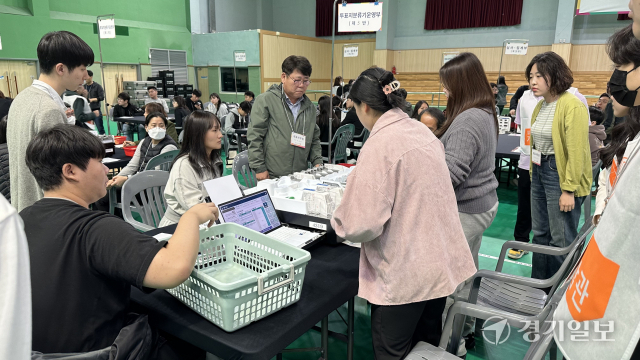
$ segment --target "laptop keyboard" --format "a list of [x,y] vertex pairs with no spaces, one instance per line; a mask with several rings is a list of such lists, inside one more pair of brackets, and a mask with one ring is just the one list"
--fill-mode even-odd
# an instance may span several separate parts
[[282,227],[272,232],[266,235],[268,235],[268,236],[278,240],[286,241],[288,239],[294,236],[299,236],[302,232],[305,236],[309,232],[302,230],[286,227]]

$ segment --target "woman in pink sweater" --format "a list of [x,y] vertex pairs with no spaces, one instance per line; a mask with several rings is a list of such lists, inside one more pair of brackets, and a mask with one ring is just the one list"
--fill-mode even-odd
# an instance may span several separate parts
[[441,335],[442,315],[448,295],[452,294],[458,285],[473,275],[476,269],[459,220],[456,199],[445,159],[443,146],[427,127],[411,119],[400,108],[404,102],[397,91],[400,85],[392,73],[380,68],[373,68],[363,72],[354,83],[350,91],[358,117],[371,134],[360,155],[357,166],[350,175],[343,199],[331,222],[336,234],[350,241],[362,243],[360,265],[359,296],[372,303],[372,334],[375,359],[403,359],[418,341],[425,341],[437,346]]

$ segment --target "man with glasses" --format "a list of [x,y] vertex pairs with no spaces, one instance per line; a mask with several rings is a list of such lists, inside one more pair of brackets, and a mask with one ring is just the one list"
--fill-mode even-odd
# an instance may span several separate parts
[[247,138],[249,145],[248,153],[250,166],[255,172],[258,180],[282,176],[306,170],[310,161],[315,167],[323,163],[321,152],[320,137],[320,130],[316,123],[316,107],[305,94],[310,82],[312,67],[307,58],[293,55],[286,58],[282,64],[281,84],[274,84],[267,91],[256,98],[252,109]]

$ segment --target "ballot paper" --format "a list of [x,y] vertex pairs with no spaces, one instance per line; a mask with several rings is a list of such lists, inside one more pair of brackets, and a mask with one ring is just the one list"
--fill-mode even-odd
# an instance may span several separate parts
[[226,176],[206,181],[203,184],[212,202],[217,206],[220,204],[237,199],[243,196],[239,187],[232,175]]
[[153,237],[159,241],[163,241],[168,240],[173,236],[170,234],[164,233],[160,233],[153,236]]
[[119,161],[121,159],[109,158],[111,157],[106,157],[102,159],[102,163],[107,163]]

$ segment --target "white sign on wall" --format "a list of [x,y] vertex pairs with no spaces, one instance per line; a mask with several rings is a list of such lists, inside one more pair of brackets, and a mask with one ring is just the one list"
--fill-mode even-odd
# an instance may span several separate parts
[[579,2],[578,9],[579,13],[583,14],[586,13],[606,13],[629,12],[629,0],[610,0],[606,1],[596,0],[582,0]]
[[338,6],[338,32],[368,32],[381,30],[382,26],[382,2],[371,2],[369,3],[352,3],[342,4]]
[[102,19],[98,20],[99,34],[100,38],[104,39],[107,38],[114,38],[116,37],[115,28],[115,19],[111,18],[113,19]]
[[506,44],[505,51],[505,55],[526,55],[528,50],[528,43],[518,42],[509,42]]
[[443,53],[443,65],[445,64],[460,54],[458,53]]
[[246,52],[236,52],[235,55],[235,61],[238,62],[245,62],[246,60]]
[[344,57],[357,57],[358,55],[358,46],[350,46],[344,48]]

